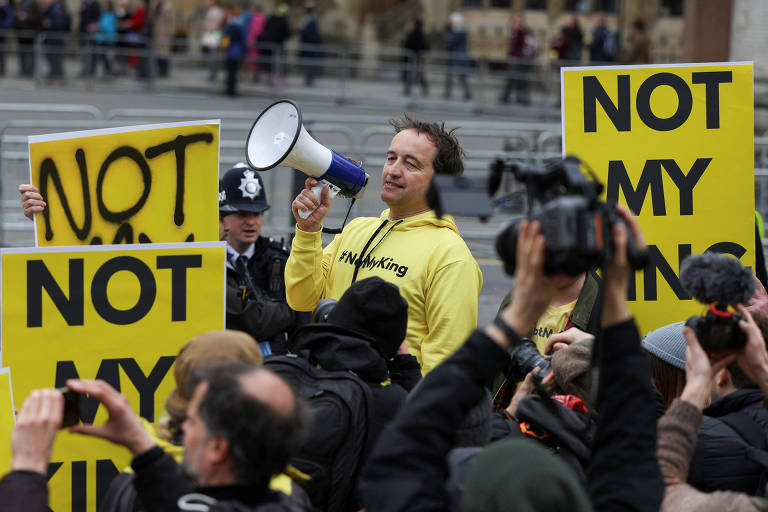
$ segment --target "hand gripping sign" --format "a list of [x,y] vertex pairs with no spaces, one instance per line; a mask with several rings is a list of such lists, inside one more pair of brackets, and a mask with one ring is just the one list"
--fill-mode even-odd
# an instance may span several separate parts
[[646,268],[637,272],[629,291],[630,305],[643,333],[701,312],[701,308],[681,286],[679,278],[680,263],[691,254],[712,251],[731,254],[746,266],[753,266],[755,254],[753,117],[753,68],[751,62],[652,66],[563,68],[562,76],[563,153],[577,155],[590,166],[605,187],[605,199],[625,204],[637,215],[649,244],[649,262]]
[[36,246],[88,245],[99,244],[200,241],[218,241],[218,204],[215,192],[218,188],[219,120],[115,128],[35,136],[29,137],[30,170],[31,182],[37,187],[48,206],[35,220]]

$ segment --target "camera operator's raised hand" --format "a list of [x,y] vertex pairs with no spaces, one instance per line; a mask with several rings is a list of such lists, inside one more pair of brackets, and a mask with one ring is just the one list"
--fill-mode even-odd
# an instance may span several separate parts
[[47,205],[36,187],[30,184],[21,184],[18,189],[21,196],[21,204],[23,213],[27,218],[32,219],[34,214],[42,212]]
[[746,309],[752,313],[759,312],[768,318],[768,295],[761,281],[755,276],[753,276],[755,287],[755,291],[753,295],[750,299]]
[[[512,417],[515,417],[517,408],[522,399],[534,393],[536,387],[535,380],[541,371],[541,367],[537,367],[528,373],[514,394],[506,410]],[[550,371],[541,381],[541,386],[548,388],[554,380],[554,372]]]
[[746,335],[747,339],[744,348],[737,353],[737,361],[740,367],[744,372],[754,383],[758,385],[765,395],[768,396],[768,350],[766,350],[765,342],[761,330],[754,319],[748,308],[740,304],[735,307],[739,313],[744,316],[744,320],[739,321],[739,326]]
[[685,353],[686,377],[686,383],[680,398],[692,404],[702,411],[709,397],[710,398],[714,377],[720,370],[733,362],[737,356],[732,353],[711,362],[710,358],[701,346],[692,327],[685,326],[683,332],[687,345]]
[[12,451],[11,468],[15,471],[31,471],[42,475],[46,475],[54,440],[61,425],[64,409],[64,398],[61,392],[55,389],[34,390],[26,399],[17,417],[11,441]]
[[[326,185],[322,188],[320,200],[312,189],[321,182],[313,178],[307,178],[305,182],[305,188],[299,193],[292,203],[291,208],[298,227],[301,231],[308,232],[316,232],[322,230],[322,220],[330,209],[331,205],[330,189]],[[299,211],[312,211],[312,213],[305,219],[300,216]]]
[[[515,286],[510,304],[499,313],[500,318],[519,335],[524,335],[532,330],[538,320],[546,310],[557,288],[557,284],[564,276],[545,276],[544,271],[544,263],[545,241],[543,236],[540,232],[541,227],[539,222],[523,220],[519,226],[516,253]],[[486,333],[505,349],[509,348],[509,343],[513,340],[507,340],[507,335],[501,336],[505,342],[500,341],[501,330],[493,324],[486,327]]]
[[125,447],[135,456],[145,452],[156,444],[142,426],[137,416],[124,396],[103,380],[67,380],[67,387],[81,394],[87,394],[99,401],[108,410],[108,419],[103,425],[99,426],[80,424],[70,427],[71,432],[102,438]]
[[567,346],[589,338],[594,338],[591,334],[584,331],[576,327],[571,327],[563,332],[551,334],[548,339],[543,352],[545,354],[549,354],[552,350],[556,351],[567,347]]
[[636,248],[640,251],[644,250],[646,245],[645,238],[635,217],[623,205],[617,205],[617,211],[629,228],[629,233],[624,225],[618,223],[613,226],[613,258],[605,269],[604,275],[605,291],[602,322],[602,326],[611,326],[627,320],[632,317],[626,301],[626,297],[629,281],[629,277],[632,270],[627,254],[628,236],[632,236]]

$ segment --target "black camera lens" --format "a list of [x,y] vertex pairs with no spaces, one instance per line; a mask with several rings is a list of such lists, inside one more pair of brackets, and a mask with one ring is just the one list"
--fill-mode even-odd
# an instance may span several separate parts
[[337,303],[336,299],[328,298],[319,300],[311,316],[311,323],[323,323],[327,322],[327,318],[330,313],[334,308]]
[[526,375],[537,367],[542,368],[537,378],[540,380],[544,378],[551,368],[551,362],[540,354],[535,344],[529,339],[523,338],[520,342],[508,351],[510,358],[510,362],[505,373],[506,379],[518,382],[524,380]]
[[516,261],[516,253],[517,233],[519,225],[519,220],[512,223],[498,234],[495,244],[497,253],[500,259],[503,263],[505,272],[510,276],[514,276]]

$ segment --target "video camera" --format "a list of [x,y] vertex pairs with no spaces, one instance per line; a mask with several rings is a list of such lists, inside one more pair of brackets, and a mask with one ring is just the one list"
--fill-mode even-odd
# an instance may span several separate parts
[[[505,173],[510,173],[525,185],[528,196],[528,219],[540,221],[542,233],[546,241],[544,271],[548,274],[563,273],[575,276],[603,265],[611,260],[613,247],[612,229],[615,224],[624,222],[615,207],[599,200],[603,187],[589,170],[592,180],[587,179],[582,171],[582,162],[573,155],[547,163],[543,168],[526,168],[511,160],[498,158],[490,165],[490,174],[487,184],[487,196],[495,195]],[[477,203],[478,190],[468,178],[435,177],[427,196],[429,205],[440,216],[443,212],[467,216],[472,209],[470,204],[478,204],[475,215],[482,219],[490,216],[489,200]],[[496,250],[510,276],[515,272],[518,221],[507,226],[496,238]],[[632,237],[628,236],[628,259],[634,269],[644,268],[647,260],[647,252],[638,250]],[[459,200],[463,191],[467,192],[467,200]]]
[[683,288],[698,301],[709,306],[705,315],[691,317],[686,321],[686,325],[693,328],[702,347],[706,350],[737,348],[743,347],[746,343],[746,335],[739,327],[739,323],[744,317],[728,308],[740,303],[745,305],[755,292],[755,283],[751,271],[740,264],[736,259],[718,253],[705,253],[691,256],[685,260],[681,266],[680,280]]

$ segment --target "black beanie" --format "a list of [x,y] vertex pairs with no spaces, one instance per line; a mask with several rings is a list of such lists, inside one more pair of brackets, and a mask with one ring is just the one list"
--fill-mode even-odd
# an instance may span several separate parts
[[370,277],[355,283],[343,294],[336,305],[328,315],[327,323],[342,327],[364,336],[374,341],[383,355],[388,359],[394,357],[405,337],[408,318],[408,304],[401,296],[397,286],[378,277]]

